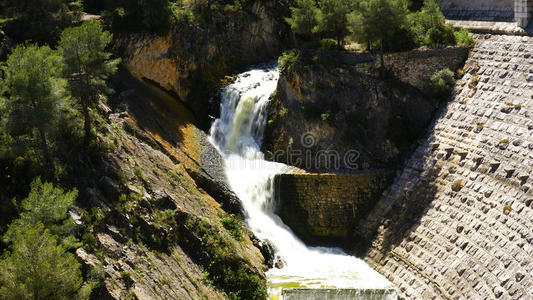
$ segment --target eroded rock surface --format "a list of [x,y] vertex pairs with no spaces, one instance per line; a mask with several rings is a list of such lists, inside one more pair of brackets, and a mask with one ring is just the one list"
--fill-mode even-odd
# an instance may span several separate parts
[[165,89],[174,93],[193,110],[203,129],[209,128],[210,116],[217,117],[219,105],[213,97],[220,86],[220,81],[224,76],[249,65],[276,58],[282,50],[291,45],[288,26],[282,18],[288,14],[288,1],[255,1],[251,8],[236,12],[226,12],[220,16],[214,16],[209,24],[198,26],[194,24],[181,24],[168,34],[161,36],[150,34],[135,34],[119,37],[116,44],[116,48],[128,69],[133,73],[156,83]]
[[382,79],[377,70],[379,62],[368,62],[368,55],[344,53],[307,54],[313,58],[302,66],[297,65],[283,70],[273,102],[265,137],[264,149],[269,153],[269,159],[302,168],[309,171],[330,172],[347,172],[375,168],[397,168],[423,133],[431,120],[441,100],[427,95],[429,77],[438,70],[447,67],[454,71],[462,65],[466,56],[467,50],[463,48],[446,48],[444,49],[420,49],[404,53],[390,54],[385,57],[386,66],[390,73],[388,79]]
[[[231,232],[223,221],[233,220],[228,211],[240,212],[239,200],[228,188],[225,179],[222,160],[203,132],[194,126],[194,118],[188,110],[171,96],[156,87],[135,78],[123,69],[111,82],[118,94],[109,100],[108,104],[101,102],[98,108],[105,117],[98,121],[100,139],[111,148],[95,167],[101,178],[90,184],[86,191],[81,192],[81,204],[87,204],[86,211],[78,221],[89,227],[84,239],[91,249],[78,249],[77,256],[87,268],[101,266],[106,274],[102,288],[95,293],[101,298],[123,299],[129,297],[140,299],[225,299],[229,292],[223,280],[235,280],[239,274],[247,278],[256,278],[254,282],[238,289],[265,287],[265,274],[266,266],[260,250],[254,246],[242,221],[232,222]],[[217,272],[222,273],[229,279],[221,278]]]

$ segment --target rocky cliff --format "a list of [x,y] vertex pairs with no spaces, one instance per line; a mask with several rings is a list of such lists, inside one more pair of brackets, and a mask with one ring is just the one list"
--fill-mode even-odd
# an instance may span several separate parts
[[[100,143],[108,147],[100,157],[91,159],[87,164],[80,162],[80,174],[88,175],[87,189],[80,193],[79,206],[71,212],[84,234],[82,238],[86,247],[77,249],[76,254],[85,267],[85,273],[100,269],[105,273],[102,286],[94,295],[96,299],[107,298],[122,299],[130,297],[138,299],[215,299],[236,296],[243,298],[253,298],[266,292],[264,257],[253,242],[243,222],[239,220],[240,207],[236,196],[226,187],[222,159],[202,131],[195,127],[192,114],[171,96],[154,85],[138,80],[123,69],[111,82],[118,95],[100,103],[99,110],[104,117],[98,121]],[[73,180],[83,180],[81,176]]]
[[283,19],[288,13],[288,0],[281,1],[256,1],[246,9],[233,12],[226,12],[222,15],[213,18],[208,24],[180,23],[169,33],[161,36],[153,34],[131,34],[118,37],[116,41],[116,52],[123,58],[123,62],[130,71],[140,77],[153,81],[165,89],[175,94],[192,109],[202,128],[207,130],[210,120],[209,115],[217,117],[219,106],[214,96],[220,86],[220,81],[223,77],[249,65],[276,58],[282,50],[291,45],[290,31]]
[[275,96],[265,139],[264,149],[270,153],[271,159],[311,171],[326,172],[352,172],[357,170],[373,168],[396,168],[424,131],[440,103],[439,99],[427,96],[428,79],[435,72],[445,67],[455,70],[462,66],[468,49],[460,48],[447,48],[445,49],[421,49],[405,53],[393,54],[385,56],[386,66],[389,72],[386,78],[380,77],[372,57],[366,54],[345,53],[301,53],[294,64],[281,65],[281,76]]

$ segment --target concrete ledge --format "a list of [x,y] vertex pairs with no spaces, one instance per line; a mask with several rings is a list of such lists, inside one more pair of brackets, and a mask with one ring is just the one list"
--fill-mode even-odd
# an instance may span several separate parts
[[516,22],[498,22],[480,21],[458,20],[446,20],[446,24],[450,24],[454,27],[467,29],[472,32],[477,33],[505,34],[508,35],[523,35],[521,36],[533,35],[533,32],[529,32],[525,29],[518,26]]
[[282,292],[282,300],[305,300],[312,299],[335,300],[345,300],[349,299],[360,300],[394,300],[398,299],[396,289],[316,289],[295,288],[291,289],[284,289]]

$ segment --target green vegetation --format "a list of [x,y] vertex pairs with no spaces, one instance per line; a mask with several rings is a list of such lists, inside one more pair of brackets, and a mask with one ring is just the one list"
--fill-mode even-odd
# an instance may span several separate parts
[[278,65],[281,73],[287,72],[288,73],[292,72],[298,65],[301,61],[302,55],[301,51],[296,49],[295,49],[284,52],[278,59]]
[[[41,150],[49,165],[52,166],[52,160],[47,139],[57,122],[59,115],[59,106],[66,96],[64,88],[65,82],[60,76],[61,68],[60,57],[47,46],[39,47],[35,45],[26,46],[22,45],[15,48],[9,57],[3,70],[5,75],[2,85],[3,91],[7,96],[4,104],[6,121],[5,126],[6,132],[14,138],[13,143],[31,143],[38,141]],[[20,137],[27,137],[26,140]]]
[[311,38],[318,30],[319,19],[320,15],[320,11],[316,4],[316,0],[296,0],[296,6],[290,8],[291,12],[291,17],[285,19],[295,33],[303,36],[307,38]]
[[509,139],[503,139],[498,142],[501,144],[509,144],[509,142],[510,144]]
[[455,42],[454,29],[450,26],[445,25],[445,19],[438,5],[435,0],[425,0],[423,5],[420,11],[414,13],[409,16],[411,28],[416,44],[423,45],[433,45],[454,44]]
[[391,44],[393,40],[397,38],[396,34],[397,30],[404,29],[407,24],[407,4],[405,0],[368,0],[359,2],[358,8],[349,15],[349,28],[355,39],[361,43],[367,44],[369,48],[373,45],[379,45],[381,66],[384,67],[383,55],[385,44]]
[[318,27],[318,31],[323,33],[327,37],[335,38],[339,47],[340,47],[344,44],[344,40],[348,33],[348,23],[347,16],[352,9],[353,5],[351,1],[343,0],[320,0],[319,2],[320,10]]
[[242,230],[244,227],[243,221],[238,219],[234,216],[230,215],[221,215],[220,220],[225,229],[232,235],[235,240],[240,241],[243,239],[243,235]]
[[72,299],[77,293],[83,281],[81,275],[79,264],[71,253],[67,252],[67,247],[72,246],[74,239],[70,234],[73,228],[72,220],[68,216],[67,211],[74,201],[77,195],[77,191],[65,192],[49,183],[42,183],[40,179],[36,179],[31,185],[31,191],[28,197],[22,201],[22,212],[19,218],[12,222],[7,232],[4,236],[4,241],[9,243],[9,249],[0,263],[0,298],[7,299]]
[[444,98],[448,96],[451,91],[454,87],[456,81],[453,72],[447,68],[446,68],[437,72],[430,77],[430,82],[429,84],[431,89],[434,96],[440,98]]
[[473,38],[466,29],[460,29],[459,31],[455,31],[454,33],[456,42],[457,45],[465,47],[472,47],[476,44]]
[[407,0],[322,0],[318,1],[308,0],[297,0],[291,10],[292,16],[286,20],[295,34],[305,41],[303,47],[318,49],[322,45],[316,42],[326,38],[332,38],[336,40],[340,49],[347,37],[367,47],[368,51],[377,48],[382,55],[384,51],[395,51],[408,50],[417,46],[428,45],[433,46],[455,44],[463,46],[472,47],[475,42],[466,30],[456,30],[452,27],[445,24],[445,19],[441,12],[436,0],[426,0],[410,7]]
[[20,41],[28,40],[32,40],[40,42],[55,42],[60,32],[74,22],[80,19],[82,11],[82,1],[78,0],[0,0],[0,19],[4,19],[5,26],[9,31],[10,35]]
[[112,40],[112,34],[106,31],[103,31],[101,23],[97,21],[87,21],[81,26],[67,29],[61,34],[61,38],[59,44],[59,50],[63,57],[65,68],[65,74],[68,79],[68,85],[73,97],[81,107],[84,119],[85,143],[87,146],[91,138],[91,116],[89,110],[97,103],[99,95],[106,91],[105,79],[116,72],[120,59],[110,59],[112,53],[106,52],[106,48]]
[[[204,258],[207,272],[206,276],[209,281],[217,287],[224,291],[230,299],[262,299],[266,298],[266,281],[254,272],[250,262],[234,253],[236,246],[228,234],[221,231],[215,226],[203,219],[189,217],[185,223],[185,227],[196,236],[198,237],[201,244],[196,246],[206,252],[208,259]],[[226,220],[226,226],[235,222]]]
[[21,208],[23,209],[18,218],[12,222],[4,236],[4,240],[8,242],[12,241],[18,236],[23,234],[25,228],[29,227],[35,224],[42,224],[54,235],[58,237],[71,237],[70,234],[74,228],[73,220],[68,217],[68,209],[73,205],[78,194],[77,190],[73,190],[68,192],[47,182],[42,182],[39,177],[31,183],[29,196],[22,201]]

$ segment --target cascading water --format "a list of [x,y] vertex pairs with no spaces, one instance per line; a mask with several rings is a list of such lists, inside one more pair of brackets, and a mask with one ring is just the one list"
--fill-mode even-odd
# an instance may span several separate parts
[[285,263],[282,269],[273,268],[267,272],[270,294],[279,296],[282,288],[323,288],[346,289],[377,289],[391,288],[391,283],[360,260],[348,255],[336,248],[308,247],[298,239],[274,212],[273,189],[273,177],[288,170],[286,165],[264,160],[264,156],[260,149],[268,111],[269,98],[276,88],[279,74],[276,64],[269,64],[241,74],[237,77],[235,82],[222,90],[221,115],[212,125],[210,133],[210,140],[219,150],[225,158],[227,177],[232,188],[241,200],[247,215],[246,220],[248,227],[261,239],[270,241],[276,247],[277,255]]

